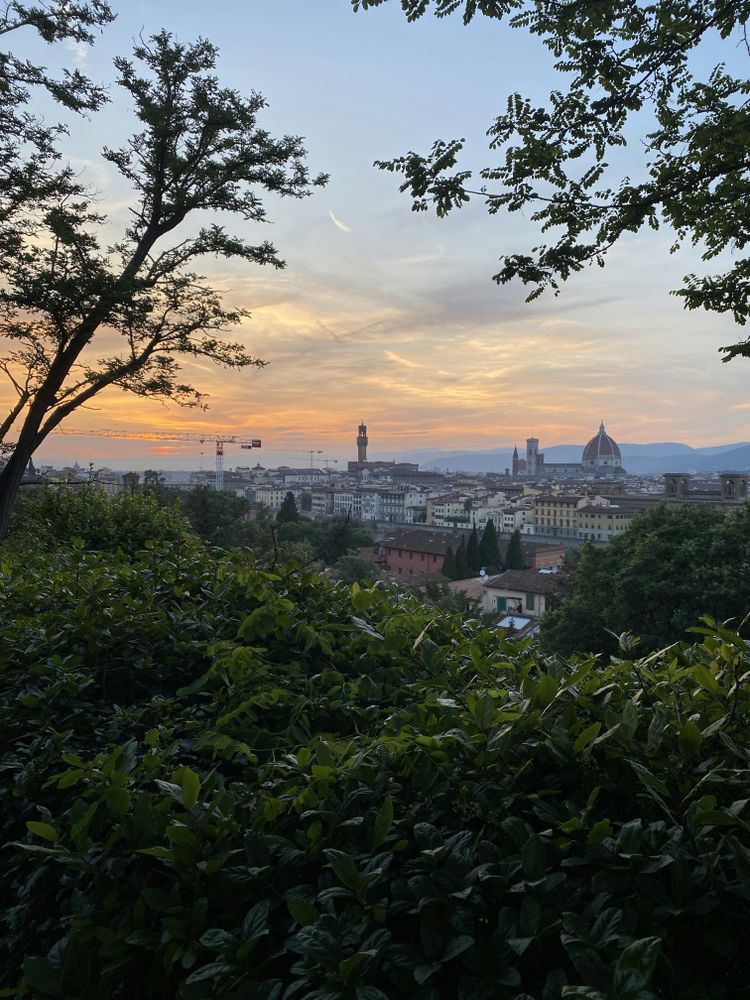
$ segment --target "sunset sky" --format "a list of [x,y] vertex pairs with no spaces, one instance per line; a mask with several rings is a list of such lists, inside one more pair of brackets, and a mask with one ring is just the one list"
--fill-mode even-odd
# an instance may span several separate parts
[[[271,132],[305,135],[311,170],[331,172],[329,185],[304,201],[267,201],[272,225],[259,232],[239,223],[234,230],[253,239],[271,238],[288,264],[284,271],[207,263],[206,268],[229,301],[253,311],[238,336],[270,364],[263,370],[235,374],[209,368],[191,371],[197,385],[211,395],[207,414],[145,402],[114,391],[71,419],[67,428],[192,429],[261,436],[263,463],[306,464],[309,448],[338,459],[354,458],[357,422],[368,423],[371,453],[399,453],[415,448],[482,449],[505,446],[534,433],[546,444],[585,442],[604,418],[609,432],[620,442],[679,441],[701,445],[748,440],[750,361],[721,364],[717,349],[739,337],[730,319],[685,311],[669,294],[685,273],[704,268],[690,248],[670,257],[671,232],[643,233],[619,244],[604,270],[593,268],[569,282],[557,300],[548,295],[528,306],[522,285],[498,287],[491,281],[500,254],[527,249],[540,241],[536,227],[523,216],[489,218],[479,201],[445,220],[411,212],[394,176],[374,169],[373,160],[428,148],[434,138],[467,138],[466,165],[477,168],[493,162],[484,133],[512,90],[540,100],[556,82],[549,56],[538,41],[481,18],[465,29],[458,17],[407,24],[397,2],[355,16],[348,0],[155,0],[115,3],[119,17],[91,50],[44,51],[45,58],[81,64],[98,81],[112,81],[111,58],[130,49],[133,38],[165,27],[186,41],[204,35],[221,47],[219,77],[241,91],[259,90],[270,103],[262,121]],[[65,152],[101,192],[101,208],[110,214],[113,234],[127,221],[128,190],[98,154],[102,145],[121,145],[133,125],[125,99],[112,87],[112,103],[91,122],[75,122]],[[199,467],[200,447],[55,436],[35,456],[42,461],[101,461],[119,467]],[[635,149],[620,164],[636,180],[641,162]],[[247,462],[249,453],[227,448],[227,466]]]

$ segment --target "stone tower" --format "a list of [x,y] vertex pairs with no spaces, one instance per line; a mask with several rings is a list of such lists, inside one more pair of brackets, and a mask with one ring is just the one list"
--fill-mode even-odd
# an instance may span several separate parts
[[690,475],[682,473],[664,473],[664,493],[666,497],[679,500],[687,499],[689,493]]
[[367,447],[368,443],[367,428],[365,424],[361,422],[358,428],[357,444],[358,462],[363,463],[367,463]]
[[539,440],[533,437],[527,439],[526,446],[526,453],[527,457],[526,472],[529,475],[536,475],[538,471],[539,459],[539,451],[538,453]]

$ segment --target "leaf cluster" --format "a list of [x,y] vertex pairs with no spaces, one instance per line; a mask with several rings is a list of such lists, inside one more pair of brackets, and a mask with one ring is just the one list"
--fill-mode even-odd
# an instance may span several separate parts
[[[676,234],[672,250],[689,241],[707,263],[731,251],[733,257],[718,274],[687,275],[677,292],[687,308],[729,313],[737,324],[745,324],[750,313],[750,271],[745,251],[750,240],[748,110],[750,82],[744,72],[732,73],[726,67],[738,50],[747,52],[748,3],[718,0],[684,3],[679,0],[585,0],[576,3],[542,2],[535,0],[400,0],[407,18],[413,21],[431,12],[440,17],[462,10],[465,25],[480,14],[539,37],[552,56],[562,84],[540,105],[516,92],[508,95],[506,109],[488,126],[489,147],[499,158],[479,172],[478,181],[459,163],[466,139],[437,139],[427,153],[412,152],[375,165],[402,175],[401,190],[411,195],[413,211],[433,210],[441,217],[479,197],[490,214],[527,211],[550,241],[521,252],[505,252],[494,280],[501,284],[516,279],[531,287],[529,301],[549,288],[558,294],[561,283],[590,264],[604,265],[609,250],[627,235],[666,224]],[[618,175],[619,152],[630,143],[637,129],[643,155],[635,177]],[[750,352],[746,340],[722,348],[725,361]],[[711,47],[718,43],[726,48],[726,61],[715,64]],[[352,0],[355,10],[379,6],[385,0]]]
[[[169,539],[153,539],[153,547],[128,556],[84,549],[4,554],[0,583],[0,696],[4,721],[0,794],[5,859],[0,910],[2,987],[33,997],[299,998],[376,1000],[394,996],[503,1000],[581,996],[610,999],[738,997],[750,979],[746,915],[750,852],[747,800],[748,650],[744,639],[708,619],[700,629],[702,641],[641,659],[545,658],[530,641],[517,642],[378,586],[345,588],[294,564],[265,568],[198,549],[181,558]],[[113,662],[119,665],[117,693],[102,686]],[[31,579],[16,572],[22,557]]]

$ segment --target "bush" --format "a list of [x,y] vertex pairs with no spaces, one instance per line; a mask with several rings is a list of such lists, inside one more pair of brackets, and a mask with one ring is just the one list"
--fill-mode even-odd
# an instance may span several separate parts
[[190,525],[177,509],[162,506],[154,496],[147,494],[122,493],[110,499],[99,489],[86,485],[76,490],[48,486],[37,488],[21,499],[11,521],[10,543],[16,543],[21,548],[54,547],[61,543],[67,543],[79,537],[86,549],[133,554],[144,548],[146,542],[186,542]]
[[[747,921],[750,857],[747,797],[748,649],[741,638],[708,620],[699,646],[681,645],[646,661],[543,658],[531,642],[511,643],[477,624],[427,608],[382,586],[348,589],[290,565],[269,570],[200,553],[175,568],[167,545],[156,558],[92,555],[79,548],[33,564],[34,582],[21,584],[8,557],[0,579],[0,694],[4,725],[1,797],[5,851],[0,958],[2,985],[38,997],[330,998],[544,998],[737,998],[750,979]],[[91,623],[94,641],[72,611],[76,588],[93,588],[98,573],[117,639],[109,643],[104,618]],[[136,684],[120,669],[116,699],[103,687],[113,659],[133,666]]]

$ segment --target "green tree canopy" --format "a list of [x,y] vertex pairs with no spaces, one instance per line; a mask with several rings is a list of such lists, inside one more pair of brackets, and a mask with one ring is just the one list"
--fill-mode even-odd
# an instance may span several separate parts
[[462,536],[455,555],[455,569],[456,575],[455,579],[467,579],[470,575],[470,570],[467,556],[465,540],[464,536]]
[[750,507],[744,506],[730,513],[710,507],[681,506],[672,508],[665,505],[635,520],[626,533],[601,547],[586,543],[573,568],[569,598],[542,618],[541,634],[545,648],[565,653],[576,650],[617,651],[617,636],[628,631],[641,638],[641,649],[647,652],[688,636],[686,630],[695,624],[701,615],[708,614],[719,620],[734,619],[737,624],[750,610]]
[[525,569],[525,563],[522,550],[519,530],[517,528],[512,534],[510,540],[506,560],[506,569]]
[[488,519],[482,533],[479,549],[480,563],[480,567],[485,569],[489,572],[498,572],[502,567],[502,561],[497,538],[497,532],[493,521]]
[[442,575],[450,580],[457,579],[456,562],[454,554],[451,546],[448,546],[445,555],[441,571]]
[[294,495],[291,491],[287,491],[281,506],[277,514],[276,519],[277,523],[292,522],[301,520]]
[[370,554],[352,551],[346,553],[338,558],[333,566],[334,573],[341,583],[349,585],[356,583],[360,584],[371,583],[379,578],[380,574],[378,567]]
[[466,549],[467,561],[469,569],[472,573],[478,573],[481,567],[479,544],[479,538],[475,522],[469,537]]
[[[538,36],[552,55],[561,80],[546,102],[537,103],[515,91],[487,130],[494,160],[477,174],[460,163],[465,139],[437,139],[427,153],[413,152],[376,165],[403,175],[401,190],[410,194],[415,211],[433,208],[440,217],[476,198],[482,200],[490,213],[527,212],[552,241],[503,255],[496,283],[518,279],[531,288],[530,300],[548,288],[558,292],[560,284],[589,264],[603,265],[609,251],[624,235],[665,225],[674,233],[673,249],[684,243],[697,245],[706,264],[728,251],[717,274],[688,274],[677,293],[687,307],[730,313],[736,323],[745,324],[750,307],[750,155],[747,96],[750,83],[746,69],[732,70],[747,48],[746,26],[750,13],[748,1],[600,0],[560,3],[537,0],[399,0],[410,21],[431,12],[440,17],[463,9],[464,24],[481,15]],[[632,176],[621,176],[611,164],[636,133],[641,159]],[[743,339],[722,348],[725,361],[737,355],[750,356],[750,341]],[[376,7],[388,0],[351,0],[355,10]]]
[[[266,102],[258,92],[245,96],[221,85],[214,74],[218,51],[205,39],[185,46],[163,31],[135,46],[133,59],[115,58],[117,81],[130,100],[138,129],[121,149],[103,149],[103,157],[118,170],[134,192],[129,223],[113,247],[101,242],[107,223],[83,182],[70,171],[59,172],[43,138],[23,137],[19,131],[27,117],[20,111],[4,169],[23,177],[23,197],[3,190],[0,208],[0,335],[8,350],[0,358],[0,373],[8,378],[19,399],[0,422],[0,437],[10,442],[8,462],[0,473],[0,538],[4,534],[13,500],[31,454],[68,415],[111,386],[145,397],[165,398],[188,406],[204,405],[204,396],[182,378],[179,359],[186,356],[237,369],[264,364],[239,342],[225,339],[226,333],[244,319],[246,311],[224,307],[221,296],[195,269],[205,257],[236,258],[254,264],[284,267],[273,245],[233,235],[215,221],[201,226],[200,214],[223,212],[242,222],[244,228],[267,220],[261,195],[303,197],[326,177],[311,178],[305,165],[305,150],[299,136],[274,137],[258,121]],[[49,4],[48,12],[79,9],[106,17],[105,4]],[[0,92],[12,87],[17,72],[12,61],[0,60]],[[83,106],[98,107],[97,92],[84,91]],[[108,351],[91,343],[104,328]],[[40,7],[29,8],[31,20],[41,21]],[[188,218],[195,223],[176,235]],[[57,37],[51,26],[40,31]]]

